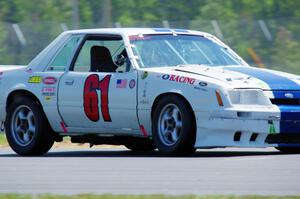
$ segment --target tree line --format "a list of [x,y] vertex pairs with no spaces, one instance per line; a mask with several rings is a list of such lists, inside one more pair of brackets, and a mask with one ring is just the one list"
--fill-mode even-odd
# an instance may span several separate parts
[[[299,24],[300,14],[300,1],[292,0],[213,0],[130,0],[32,0],[28,1],[20,0],[0,0],[0,64],[25,64],[62,31],[61,24],[65,24],[68,29],[78,28],[111,27],[118,25],[123,27],[144,26],[158,27],[165,25],[161,21],[167,21],[169,27],[180,28],[187,28],[206,31],[212,33],[216,33],[211,21],[216,21],[224,40],[248,61],[253,62],[247,49],[254,49],[257,54],[268,67],[299,73],[300,71],[298,66],[300,54],[300,28]],[[26,45],[22,45],[17,39],[13,24],[18,24],[26,40]],[[271,37],[267,38],[260,25],[259,20],[263,21]]]

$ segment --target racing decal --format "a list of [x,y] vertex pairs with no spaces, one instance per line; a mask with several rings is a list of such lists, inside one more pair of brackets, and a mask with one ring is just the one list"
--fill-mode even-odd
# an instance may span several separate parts
[[272,134],[276,134],[276,132],[274,124],[272,124],[271,126],[270,124],[269,133]]
[[157,32],[174,32],[183,33],[187,33],[190,31],[183,29],[175,29],[161,28],[154,28],[153,30]]
[[198,85],[203,87],[207,86],[207,83],[205,82],[199,82]]
[[25,70],[26,73],[30,73],[31,74],[33,72],[31,68]]
[[51,96],[45,96],[44,100],[45,98],[45,101],[50,101],[52,99]]
[[172,32],[172,30],[167,28],[154,28],[153,30],[157,32]]
[[109,103],[108,98],[108,94],[109,86],[111,75],[106,75],[100,82],[99,77],[97,74],[93,74],[89,76],[88,76],[85,82],[84,87],[84,111],[86,115],[90,120],[95,122],[99,121],[100,117],[99,112],[99,107],[98,92],[96,91],[100,90],[101,95],[100,99],[101,99],[100,103],[101,111],[103,118],[105,122],[111,122],[111,116],[110,118],[108,103]]
[[134,79],[132,79],[129,83],[129,88],[131,88],[131,89],[135,87],[136,83]]
[[142,99],[140,102],[140,104],[146,105],[150,103],[149,100],[145,99]]
[[162,76],[163,81],[164,80],[168,80],[170,77],[170,75],[166,74]]
[[66,126],[64,122],[62,120],[60,123],[62,129],[64,133],[67,133],[68,131]]
[[42,96],[55,96],[56,94],[56,88],[54,87],[43,87],[42,90]]
[[133,35],[129,36],[129,40],[131,41],[146,40],[151,38],[149,36],[145,36],[141,34],[139,35]]
[[162,79],[165,80],[174,81],[176,82],[189,84],[193,85],[195,83],[195,79],[193,78],[183,76],[175,75],[170,75],[166,74],[162,76]]
[[127,79],[117,79],[116,86],[116,88],[126,88],[127,86]]
[[146,71],[142,74],[141,79],[145,80],[143,79],[146,79],[148,76],[148,72]]
[[147,137],[148,135],[147,131],[146,130],[143,125],[140,125],[140,129],[144,137]]
[[268,120],[269,128],[269,134],[276,134],[276,131],[275,126],[272,120],[270,120],[269,122]]
[[202,87],[206,87],[208,84],[205,82],[199,82],[198,85],[194,86],[194,90],[195,89],[203,91],[207,91],[207,89]]
[[185,29],[172,29],[173,31],[183,33],[188,33],[189,31]]
[[29,76],[28,83],[41,83],[42,79],[42,77],[40,76],[31,76],[30,78]]
[[44,84],[51,85],[51,84],[55,84],[57,82],[57,78],[53,77],[44,77],[46,78],[42,78],[44,79],[42,80]]
[[203,87],[195,86],[194,86],[194,90],[195,89],[206,92],[208,90],[204,88]]
[[145,98],[147,97],[147,92],[148,84],[146,81],[144,84],[143,94],[142,97]]

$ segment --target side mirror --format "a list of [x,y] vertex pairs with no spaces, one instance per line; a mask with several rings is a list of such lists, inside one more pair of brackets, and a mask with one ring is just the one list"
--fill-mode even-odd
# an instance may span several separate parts
[[124,55],[121,54],[117,55],[117,56],[115,60],[115,64],[119,66],[121,66],[125,63],[126,59],[126,57]]

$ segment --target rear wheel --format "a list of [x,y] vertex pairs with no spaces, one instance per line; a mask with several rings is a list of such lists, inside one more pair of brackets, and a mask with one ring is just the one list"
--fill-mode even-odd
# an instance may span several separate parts
[[170,155],[186,155],[195,152],[194,143],[195,145],[196,132],[196,128],[195,119],[192,110],[188,104],[180,97],[176,95],[168,95],[159,101],[154,111],[152,127],[153,135],[153,139],[157,147],[163,154]]
[[54,142],[54,137],[50,127],[44,114],[39,105],[34,101],[30,98],[26,97],[17,97],[14,102],[10,105],[8,109],[7,114],[5,125],[5,129],[6,135],[8,142],[11,147],[17,154],[25,156],[30,156],[41,155],[49,151],[52,146]]
[[300,147],[275,147],[276,149],[283,153],[297,154],[300,153]]

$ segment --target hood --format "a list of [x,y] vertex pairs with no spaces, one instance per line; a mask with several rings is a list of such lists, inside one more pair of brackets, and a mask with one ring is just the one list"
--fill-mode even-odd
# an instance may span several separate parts
[[228,66],[227,67],[223,67],[224,69],[225,70],[237,72],[243,74],[249,75],[250,77],[258,79],[262,81],[266,84],[268,85],[269,89],[264,90],[281,91],[288,90],[292,90],[297,91],[295,90],[300,90],[300,77],[292,74],[276,71],[275,70],[263,69],[252,67],[230,66],[232,67]]
[[196,75],[221,81],[230,85],[235,88],[260,88],[264,90],[298,90],[300,91],[300,77],[298,76],[282,72],[271,70],[245,66],[235,66],[213,67],[208,67],[196,65],[189,65],[191,66],[186,66],[160,69],[161,72],[165,72],[169,74],[174,73],[171,71],[182,73],[186,76],[192,75]]

